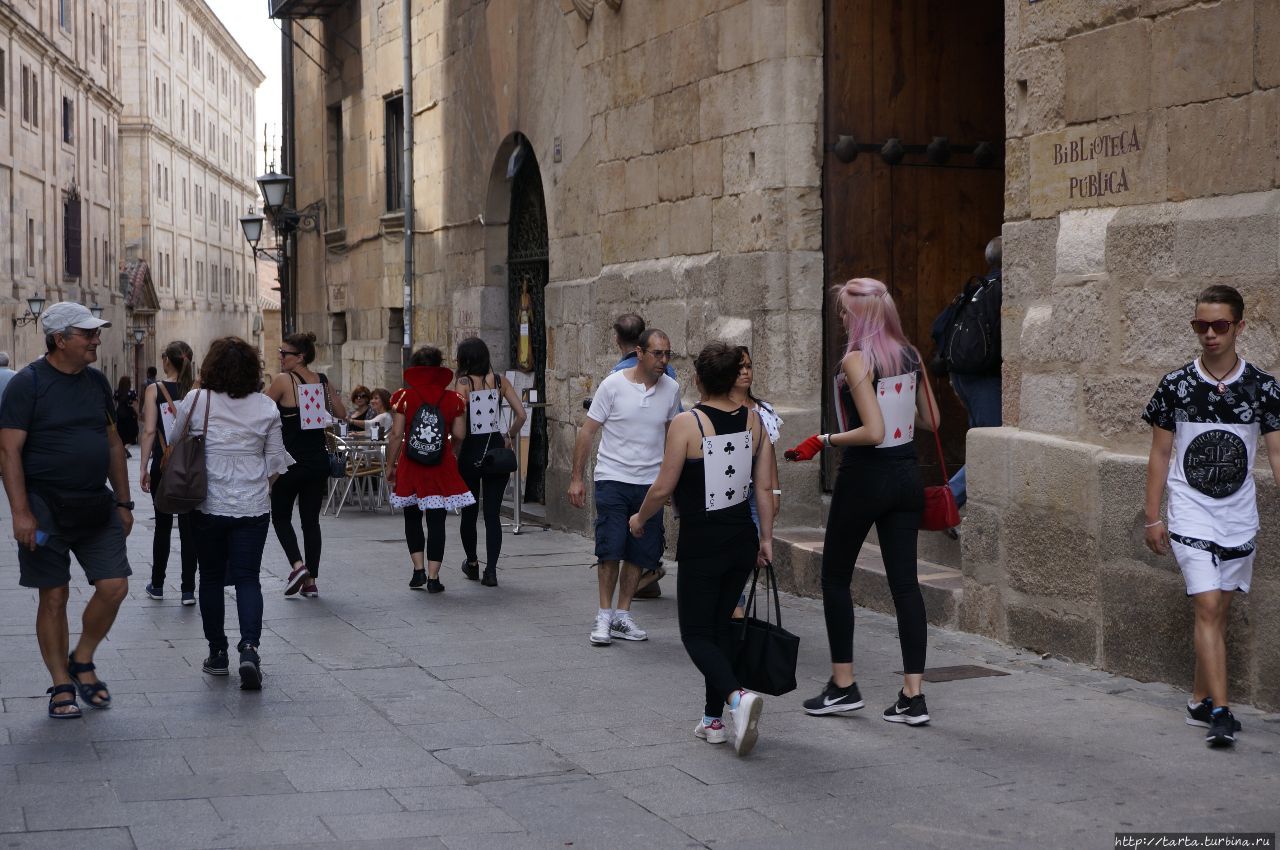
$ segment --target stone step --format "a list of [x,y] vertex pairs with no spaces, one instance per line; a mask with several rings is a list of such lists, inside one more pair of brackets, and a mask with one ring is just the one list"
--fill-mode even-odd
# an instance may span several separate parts
[[[824,531],[819,528],[786,528],[774,530],[774,563],[781,589],[796,595],[821,598],[821,566]],[[961,571],[920,558],[918,562],[918,579],[921,587],[930,624],[947,628],[958,628],[958,614],[963,582]],[[865,543],[856,561],[852,585],[853,598],[856,605],[889,614],[895,613],[878,545]]]

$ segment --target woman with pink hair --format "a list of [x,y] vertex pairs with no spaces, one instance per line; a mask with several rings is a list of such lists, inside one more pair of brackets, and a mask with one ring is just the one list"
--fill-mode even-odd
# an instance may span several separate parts
[[871,527],[875,525],[887,577],[897,613],[905,681],[896,701],[883,713],[884,720],[916,726],[930,720],[921,686],[926,652],[927,624],[925,608],[917,577],[917,538],[925,499],[913,441],[916,426],[928,428],[932,393],[922,373],[920,354],[905,337],[893,299],[883,282],[859,277],[833,289],[849,341],[837,381],[841,432],[811,436],[784,455],[791,461],[809,460],[826,447],[843,448],[827,521],[822,564],[823,603],[832,663],[832,676],[821,694],[804,702],[806,713],[820,715],[850,712],[865,707],[853,674],[853,608],[850,589],[856,558]]

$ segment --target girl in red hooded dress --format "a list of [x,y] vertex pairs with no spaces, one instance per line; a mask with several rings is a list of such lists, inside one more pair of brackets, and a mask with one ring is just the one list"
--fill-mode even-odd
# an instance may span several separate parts
[[[438,578],[444,554],[446,513],[475,503],[475,499],[459,472],[455,453],[465,437],[464,402],[451,388],[453,371],[442,367],[442,354],[438,348],[426,345],[414,352],[404,376],[406,385],[392,396],[393,426],[388,442],[387,479],[392,492],[391,505],[403,510],[407,543],[414,570],[409,587],[416,589],[426,586],[429,593],[441,593],[445,588]],[[406,430],[411,427],[418,409],[425,403],[436,406],[448,435],[438,464],[429,466],[421,464],[401,453]],[[426,521],[426,536],[423,532],[424,514]]]

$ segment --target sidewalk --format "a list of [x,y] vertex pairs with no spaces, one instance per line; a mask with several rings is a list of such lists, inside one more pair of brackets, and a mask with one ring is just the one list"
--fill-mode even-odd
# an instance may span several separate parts
[[[189,848],[241,847],[586,848],[1111,847],[1114,831],[1275,831],[1280,824],[1280,717],[1238,707],[1244,730],[1234,751],[1210,751],[1182,717],[1186,694],[1019,652],[984,639],[931,628],[929,667],[977,665],[997,675],[926,684],[933,724],[915,730],[879,719],[900,683],[896,626],[891,618],[858,610],[856,661],[867,708],[851,717],[809,718],[799,705],[827,679],[826,643],[820,602],[786,598],[783,623],[802,638],[799,692],[766,700],[759,746],[746,760],[691,736],[701,709],[702,683],[678,641],[673,569],[660,600],[636,602],[633,611],[651,640],[593,649],[586,640],[596,608],[590,541],[571,534],[535,531],[505,538],[497,590],[462,579],[456,519],[451,519],[442,596],[410,591],[401,517],[352,512],[326,519],[319,600],[283,598],[287,566],[273,534],[266,545],[265,690],[242,694],[235,675],[220,681],[199,672],[205,652],[197,609],[178,605],[176,533],[164,603],[145,598],[152,530],[149,500],[135,489],[140,508],[129,544],[135,574],[117,625],[96,660],[114,695],[115,708],[63,723],[45,718],[47,678],[33,634],[36,594],[17,585],[17,556],[4,499],[0,566],[0,847]],[[88,588],[73,564],[73,631]]]

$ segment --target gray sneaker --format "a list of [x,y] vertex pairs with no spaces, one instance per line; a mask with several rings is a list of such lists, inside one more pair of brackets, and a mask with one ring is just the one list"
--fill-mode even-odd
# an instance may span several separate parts
[[636,625],[629,614],[625,616],[615,616],[610,625],[610,635],[615,638],[633,641],[645,641],[648,637],[647,632]]
[[598,646],[607,646],[612,643],[610,617],[606,614],[598,614],[589,638],[591,644]]

